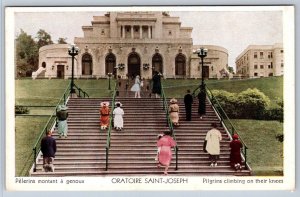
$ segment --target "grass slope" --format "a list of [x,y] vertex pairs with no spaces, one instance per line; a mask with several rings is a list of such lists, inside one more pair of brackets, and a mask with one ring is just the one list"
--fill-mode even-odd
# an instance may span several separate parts
[[232,121],[236,128],[239,134],[245,142],[248,148],[248,163],[252,168],[255,175],[283,175],[283,143],[278,141],[276,138],[277,134],[283,134],[283,123],[276,121],[268,121],[248,120],[234,119]]

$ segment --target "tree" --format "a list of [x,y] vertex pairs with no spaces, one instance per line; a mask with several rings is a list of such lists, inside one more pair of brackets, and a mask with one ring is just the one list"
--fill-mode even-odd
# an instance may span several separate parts
[[21,29],[20,32],[21,32],[16,39],[16,53],[15,57],[16,59],[16,71],[17,77],[22,77],[27,75],[31,75],[32,71],[37,69],[38,63],[38,50],[37,45],[33,38]]
[[38,48],[39,48],[46,45],[53,44],[53,41],[51,39],[51,35],[46,32],[45,30],[41,29],[37,32],[37,37],[35,37],[39,40],[37,42]]
[[67,44],[66,40],[68,39],[66,38],[62,38],[60,37],[57,41],[58,44]]
[[230,73],[234,74],[234,70],[233,67],[228,67],[228,69],[229,73]]

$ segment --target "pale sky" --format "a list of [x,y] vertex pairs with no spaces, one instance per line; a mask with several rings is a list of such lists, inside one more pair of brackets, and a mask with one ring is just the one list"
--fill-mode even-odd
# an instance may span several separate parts
[[[170,16],[180,17],[181,27],[193,27],[192,36],[194,45],[217,45],[226,48],[229,54],[228,61],[229,66],[235,67],[235,58],[249,45],[270,45],[283,42],[283,12],[279,9],[263,9],[249,11],[247,8],[240,9],[235,7],[233,10],[228,11],[227,7],[224,11],[218,9],[212,11],[208,9],[201,9],[201,11],[177,11],[170,11]],[[21,28],[27,33],[35,37],[39,29],[43,29],[51,35],[53,41],[56,43],[59,37],[66,37],[68,43],[73,43],[74,37],[83,37],[82,26],[91,25],[92,16],[103,16],[106,12],[100,11],[72,11],[64,12],[55,8],[51,12],[43,10],[41,11],[32,10],[24,12],[15,12],[15,36],[19,34]]]

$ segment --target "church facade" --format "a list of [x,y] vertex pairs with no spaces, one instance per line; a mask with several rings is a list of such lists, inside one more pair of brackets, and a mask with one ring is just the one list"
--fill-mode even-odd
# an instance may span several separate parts
[[[164,78],[201,78],[201,69],[200,58],[192,52],[201,47],[208,48],[208,54],[204,61],[204,74],[205,78],[218,78],[222,77],[220,71],[226,69],[228,65],[228,51],[223,47],[211,45],[193,45],[192,32],[192,27],[182,27],[179,17],[171,17],[168,13],[162,12],[111,12],[101,16],[94,16],[90,26],[82,26],[84,37],[74,37],[74,43],[79,49],[79,54],[75,57],[74,70],[74,76],[77,78],[105,78],[111,73],[114,77],[119,76],[123,78],[139,75],[143,78],[148,79],[152,77],[153,71],[157,71],[161,73]],[[71,56],[68,55],[68,44],[54,44],[39,48],[39,70],[43,72],[35,73],[37,77],[41,73],[47,78],[70,78],[72,71]]]

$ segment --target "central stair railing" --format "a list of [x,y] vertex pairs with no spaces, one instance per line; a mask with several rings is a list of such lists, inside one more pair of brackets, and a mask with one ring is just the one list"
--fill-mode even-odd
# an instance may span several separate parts
[[175,155],[176,165],[175,170],[178,170],[178,152],[179,150],[177,144],[175,131],[173,125],[173,123],[171,121],[168,107],[168,103],[165,95],[163,86],[161,83],[161,90],[163,102],[163,110],[165,110],[166,114],[167,126],[168,124],[169,129],[172,134],[172,136],[176,143],[175,150]]
[[115,86],[113,92],[112,101],[112,105],[110,113],[110,120],[109,127],[107,133],[107,140],[105,150],[106,155],[105,160],[106,158],[105,169],[107,172],[108,168],[108,163],[109,151],[111,143],[111,131],[113,127],[113,111],[115,107],[115,100],[117,89],[117,83],[115,83]]

